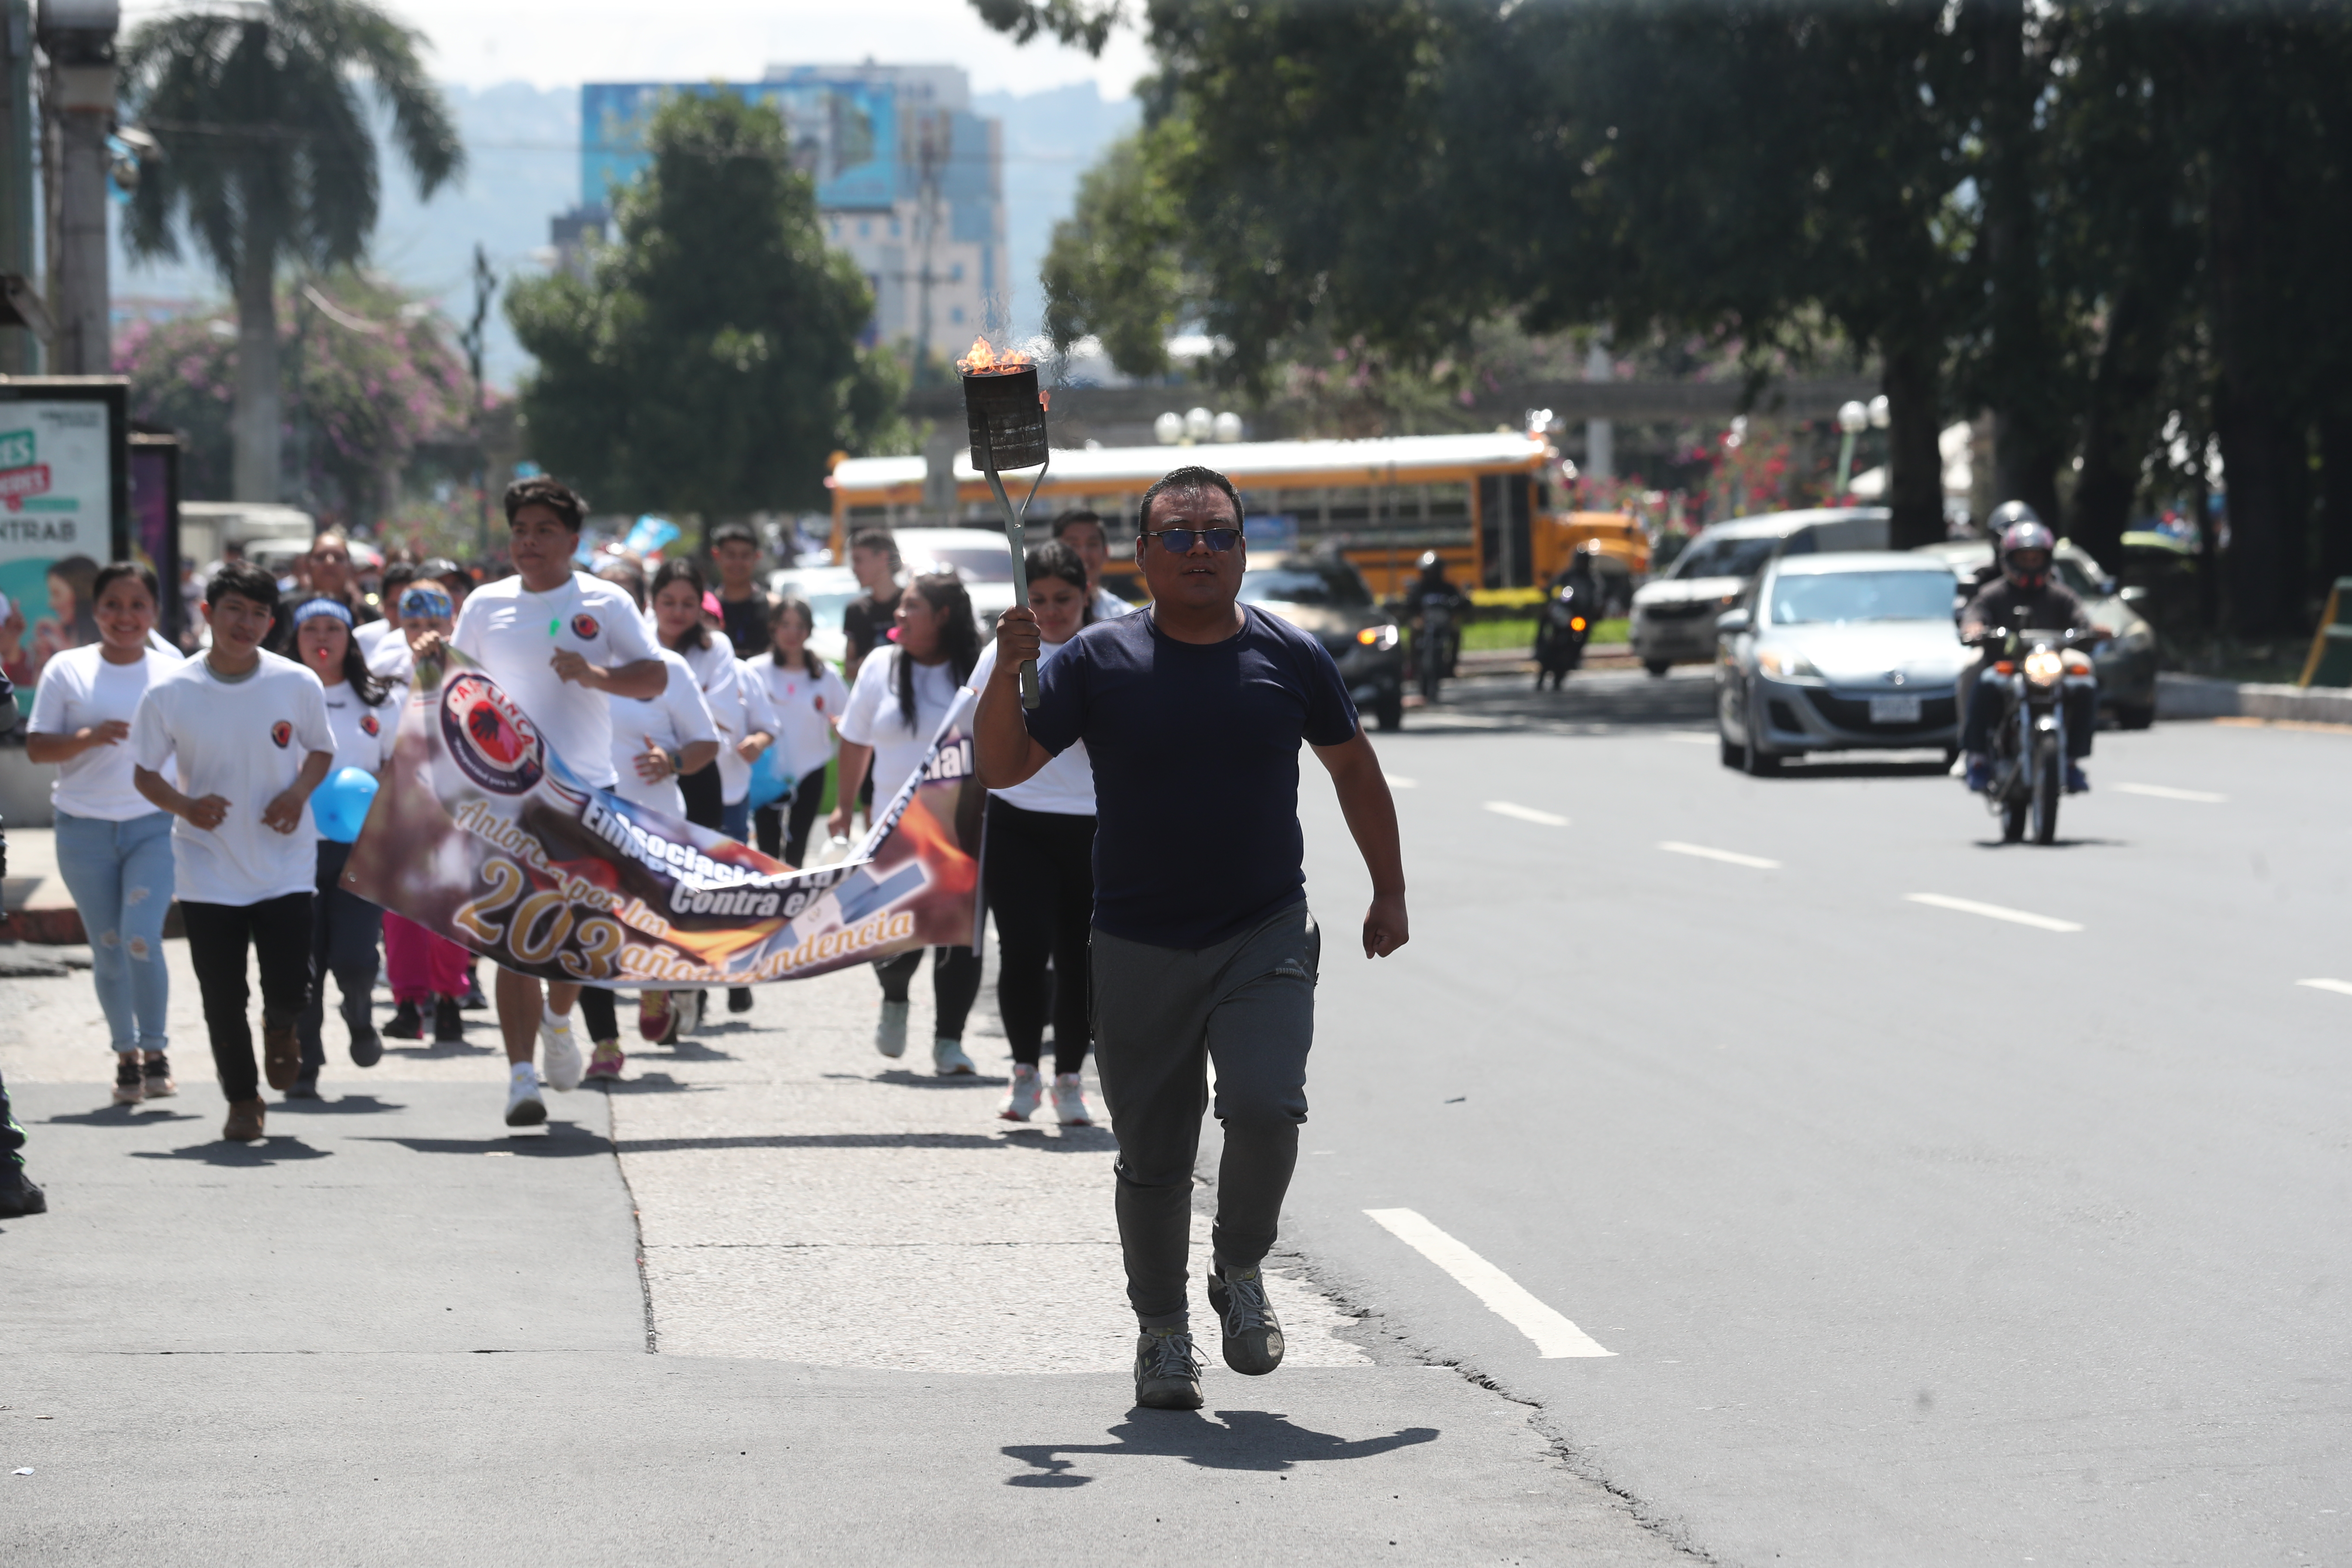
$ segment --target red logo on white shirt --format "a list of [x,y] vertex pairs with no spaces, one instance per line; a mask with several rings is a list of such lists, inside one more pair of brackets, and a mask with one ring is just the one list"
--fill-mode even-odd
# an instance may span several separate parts
[[574,616],[569,626],[573,636],[583,640],[593,640],[598,637],[601,629],[599,622],[592,616],[583,613]]
[[289,744],[292,733],[292,729],[289,721],[281,720],[273,724],[270,731],[270,738],[280,750],[286,749]]
[[362,713],[360,721],[360,726],[364,733],[372,737],[379,735],[382,728],[373,713]]

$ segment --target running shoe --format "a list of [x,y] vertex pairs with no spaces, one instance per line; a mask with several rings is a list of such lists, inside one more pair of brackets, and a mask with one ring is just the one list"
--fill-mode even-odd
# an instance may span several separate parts
[[423,1022],[419,1007],[414,999],[399,1001],[393,1017],[382,1031],[386,1037],[420,1041],[423,1037]]
[[144,1080],[144,1094],[147,1099],[169,1098],[176,1094],[176,1084],[172,1075],[167,1055],[161,1052],[146,1054],[142,1068]]
[[976,1066],[961,1047],[960,1040],[941,1037],[935,1040],[932,1053],[935,1075],[942,1077],[976,1075]]
[[266,1104],[258,1097],[230,1102],[224,1126],[223,1136],[227,1141],[247,1142],[258,1141],[263,1137],[266,1121]]
[[287,1100],[315,1100],[320,1098],[317,1088],[320,1068],[304,1066],[285,1091]]
[[1082,1075],[1076,1073],[1057,1074],[1053,1082],[1052,1096],[1057,1121],[1063,1126],[1090,1126],[1096,1124],[1085,1098]]
[[294,1023],[272,1024],[265,1019],[263,1033],[263,1063],[265,1079],[270,1088],[284,1092],[293,1084],[300,1070],[300,1045]]
[[569,1016],[543,1008],[538,1030],[547,1083],[561,1093],[575,1089],[582,1081],[584,1066]]
[[728,993],[728,1009],[730,1014],[749,1013],[752,1008],[753,1003],[751,989],[748,987],[730,987]]
[[1181,1329],[1145,1330],[1139,1338],[1134,1367],[1137,1405],[1147,1408],[1183,1410],[1201,1409],[1202,1403],[1199,1363],[1190,1332]]
[[1043,1088],[1038,1067],[1028,1063],[1017,1063],[1013,1067],[1011,1088],[999,1112],[1000,1119],[1025,1123],[1040,1104]]
[[674,1037],[675,1022],[671,992],[646,988],[639,993],[638,1026],[641,1039],[650,1044],[659,1044]]
[[673,999],[673,1012],[677,1019],[676,1026],[669,1037],[673,1043],[679,1035],[691,1032],[699,1026],[704,1010],[704,993],[698,990],[676,993]]
[[463,1021],[460,1003],[457,998],[445,996],[436,999],[435,1006],[435,1044],[455,1045],[463,1043]]
[[1220,1320],[1223,1331],[1222,1349],[1224,1361],[1232,1370],[1248,1375],[1264,1375],[1277,1368],[1283,1358],[1286,1344],[1278,1321],[1266,1298],[1261,1269],[1253,1268],[1244,1270],[1212,1271],[1208,1282],[1208,1302]]
[[625,1062],[625,1055],[616,1040],[597,1042],[584,1076],[586,1080],[617,1080],[622,1077]]
[[0,1219],[46,1213],[47,1207],[45,1191],[19,1174],[16,1183],[0,1187]]
[[892,1001],[885,999],[882,1003],[875,1037],[876,1047],[881,1056],[894,1059],[903,1057],[906,1048],[908,1026],[910,1003],[904,1001]]
[[135,1053],[124,1053],[118,1056],[118,1073],[112,1091],[112,1102],[118,1105],[136,1104],[142,1101],[146,1095],[144,1076]]
[[540,1091],[538,1074],[530,1062],[510,1063],[510,1079],[505,1118],[505,1123],[510,1127],[526,1127],[541,1125],[547,1121],[547,1110]]

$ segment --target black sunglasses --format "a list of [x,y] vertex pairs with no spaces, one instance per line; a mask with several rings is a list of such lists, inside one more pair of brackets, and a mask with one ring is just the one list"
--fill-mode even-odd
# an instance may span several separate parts
[[1213,527],[1206,529],[1175,528],[1140,534],[1143,540],[1157,540],[1168,553],[1188,554],[1196,540],[1205,542],[1211,552],[1221,553],[1229,552],[1243,540],[1243,530],[1237,527]]

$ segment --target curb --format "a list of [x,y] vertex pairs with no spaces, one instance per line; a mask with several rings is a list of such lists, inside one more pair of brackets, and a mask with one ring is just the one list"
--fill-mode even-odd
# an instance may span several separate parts
[[[87,946],[88,937],[78,909],[69,903],[61,906],[47,905],[9,910],[0,920],[0,941],[53,946]],[[184,910],[175,900],[168,911],[163,933],[166,939],[185,938]]]
[[2352,689],[2236,682],[2171,672],[2159,672],[2157,680],[2157,717],[2163,720],[2194,720],[2234,717],[2352,724]]

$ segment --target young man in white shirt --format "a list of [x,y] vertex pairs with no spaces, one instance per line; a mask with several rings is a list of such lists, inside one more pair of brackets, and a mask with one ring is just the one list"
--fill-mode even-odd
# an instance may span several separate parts
[[[229,1106],[223,1136],[247,1142],[263,1136],[265,1112],[258,1079],[283,1092],[300,1070],[298,1027],[311,985],[310,934],[316,858],[305,807],[333,761],[334,746],[320,682],[309,669],[261,648],[277,608],[277,585],[268,572],[249,563],[226,563],[207,585],[204,613],[212,634],[211,648],[151,682],[131,725],[135,788],[154,806],[173,815],[174,889],[183,908],[217,1074]],[[257,1073],[248,1018],[247,946],[258,957],[264,1011],[263,1064]],[[177,788],[163,771],[176,762]]]
[[[449,642],[481,666],[535,724],[547,745],[583,784],[614,789],[611,697],[649,700],[661,695],[668,677],[655,644],[625,591],[572,569],[584,509],[580,498],[558,481],[541,477],[516,481],[504,494],[510,558],[518,574],[477,588],[466,597]],[[510,1066],[506,1124],[532,1127],[547,1120],[533,1065],[535,1043],[545,1044],[547,1081],[562,1092],[577,1088],[586,1065],[573,1037],[570,1016],[581,988],[575,984],[548,983],[543,998],[539,979],[500,968],[496,980],[496,1005]],[[431,633],[412,645],[416,659],[430,658],[441,640]]]

